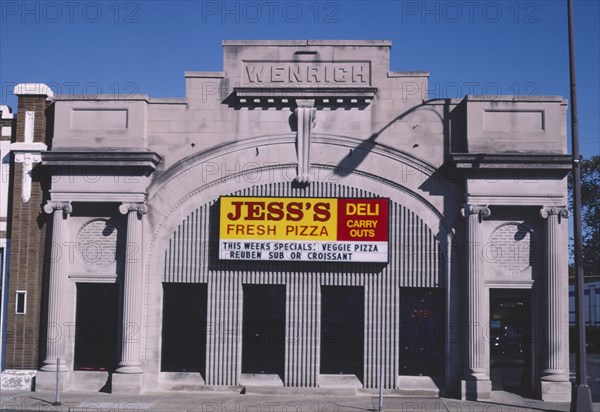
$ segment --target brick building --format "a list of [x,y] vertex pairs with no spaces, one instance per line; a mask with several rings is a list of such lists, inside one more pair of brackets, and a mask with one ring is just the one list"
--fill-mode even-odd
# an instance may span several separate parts
[[4,106],[0,106],[0,368],[4,371],[4,353],[6,330],[6,312],[8,292],[7,284],[8,260],[10,244],[7,234],[8,228],[8,208],[10,165],[10,148],[14,126],[14,117],[11,108]]
[[[58,367],[65,389],[97,391],[109,385],[114,393],[159,390],[200,390],[205,386],[266,389],[296,387],[358,392],[376,390],[381,379],[386,390],[407,394],[453,395],[469,399],[488,399],[494,387],[517,391],[547,400],[569,401],[571,388],[568,378],[567,238],[566,177],[571,161],[566,152],[566,103],[561,97],[467,96],[462,99],[427,99],[429,73],[389,71],[389,41],[225,41],[223,72],[187,72],[185,98],[53,96],[46,88],[31,96],[21,85],[14,157],[42,161],[31,169],[31,187],[18,166],[14,169],[6,367],[36,369],[36,388],[52,389]],[[15,290],[27,290],[27,317],[15,314]]]
[[40,168],[41,152],[47,149],[46,141],[51,140],[52,125],[46,121],[52,111],[51,102],[52,92],[47,86],[40,84],[18,85],[13,92],[20,97],[13,132],[10,137],[10,145],[6,146],[7,151],[3,152],[7,167],[8,196],[3,200],[7,206],[8,217],[5,232],[11,253],[6,255],[7,270],[4,281],[6,292],[4,296],[5,301],[3,347],[4,351],[3,368],[14,371],[13,373],[3,373],[3,381],[9,381],[11,385],[29,385],[39,362],[40,331],[45,329],[40,323],[42,312],[43,269],[45,253],[46,229],[46,219],[40,212],[40,205],[44,204],[48,191],[48,187]]

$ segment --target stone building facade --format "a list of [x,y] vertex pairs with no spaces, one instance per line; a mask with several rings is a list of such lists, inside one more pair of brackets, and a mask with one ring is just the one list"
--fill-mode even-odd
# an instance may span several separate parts
[[[27,142],[26,112],[37,113],[33,143],[46,142],[49,150],[40,150],[42,177],[34,182],[28,203],[14,194],[10,288],[27,288],[32,311],[43,307],[41,318],[31,318],[31,327],[39,327],[41,348],[23,338],[19,347],[13,335],[27,329],[9,316],[7,361],[21,356],[20,368],[37,368],[36,388],[52,389],[58,367],[64,389],[97,391],[109,384],[113,392],[201,389],[205,386],[320,390],[369,391],[383,383],[385,390],[408,394],[452,395],[470,399],[487,399],[494,388],[519,389],[542,399],[569,401],[571,387],[568,379],[567,242],[566,176],[572,160],[566,153],[566,103],[561,97],[467,96],[462,99],[429,99],[427,72],[390,72],[388,41],[225,41],[223,72],[185,72],[185,98],[150,98],[146,96],[54,96],[48,91],[20,96],[16,142]],[[15,243],[46,239],[45,255],[31,273],[46,273],[22,279]],[[25,182],[16,167],[13,194],[24,190],[16,181]],[[285,240],[273,222],[285,221]],[[305,226],[295,223],[310,214],[314,220]],[[44,109],[51,122],[36,122]]]

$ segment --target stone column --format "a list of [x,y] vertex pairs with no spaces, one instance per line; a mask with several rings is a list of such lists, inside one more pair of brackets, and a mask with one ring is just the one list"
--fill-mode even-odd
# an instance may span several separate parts
[[546,304],[546,309],[543,316],[546,334],[544,339],[545,353],[541,383],[541,394],[543,400],[552,401],[570,401],[570,387],[568,371],[568,296],[566,246],[562,233],[561,220],[568,218],[570,212],[564,207],[545,207],[540,210],[541,215],[546,221],[546,239],[544,285],[544,293]]
[[121,357],[117,372],[123,374],[139,374],[143,372],[140,358],[141,354],[141,338],[143,283],[142,240],[142,216],[148,212],[145,203],[123,203],[119,208],[120,213],[127,215],[127,228],[125,262],[124,279],[123,312],[122,344]]
[[486,328],[489,321],[489,309],[485,295],[484,276],[482,268],[483,244],[481,240],[480,225],[484,217],[490,216],[491,212],[487,206],[465,205],[462,211],[463,216],[467,218],[467,241],[466,256],[467,294],[466,298],[467,314],[467,342],[465,378],[462,383],[462,398],[470,400],[489,399],[491,395],[491,381],[487,373],[486,345],[489,344],[487,337]]
[[66,337],[66,330],[64,326],[62,304],[64,300],[67,261],[68,257],[65,245],[67,240],[66,233],[66,221],[72,210],[72,205],[68,202],[59,202],[49,201],[43,208],[46,213],[53,215],[52,236],[52,251],[50,260],[49,277],[48,321],[46,343],[46,356],[41,371],[57,371],[57,359],[60,358],[60,371],[66,371],[64,352],[64,345]]

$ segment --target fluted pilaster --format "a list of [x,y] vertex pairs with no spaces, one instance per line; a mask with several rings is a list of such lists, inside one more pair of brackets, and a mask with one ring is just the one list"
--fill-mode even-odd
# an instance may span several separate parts
[[142,203],[124,203],[119,208],[120,212],[127,215],[127,226],[124,283],[123,312],[122,347],[121,358],[117,372],[125,374],[136,374],[144,372],[140,361],[141,352],[141,332],[143,289],[143,273],[141,249],[142,245],[142,216],[147,213],[146,205]]
[[64,293],[66,277],[67,256],[65,252],[65,247],[67,240],[66,221],[69,215],[72,211],[72,205],[68,202],[57,202],[49,201],[44,207],[45,213],[53,215],[52,232],[52,251],[49,270],[48,324],[46,342],[46,356],[41,369],[44,371],[57,371],[57,359],[60,358],[60,370],[66,370],[64,355],[64,345],[66,336],[64,327],[62,302],[64,299]]
[[318,326],[320,321],[319,312],[320,292],[318,280],[315,276],[308,275],[292,278],[287,285],[286,313],[288,317],[287,321],[285,382],[285,386],[302,387],[316,387],[319,373],[319,347],[318,342],[320,331]]
[[482,248],[480,224],[484,217],[488,217],[491,213],[489,208],[485,206],[465,205],[462,215],[467,218],[467,246],[466,250],[467,266],[467,319],[468,323],[467,334],[466,380],[488,380],[485,354],[487,341],[485,328],[488,321],[489,311],[486,306],[484,282],[484,277],[482,269]]
[[546,314],[545,318],[546,326],[546,347],[542,380],[558,382],[568,381],[568,364],[566,363],[567,343],[563,338],[566,334],[567,325],[563,315],[567,313],[567,286],[565,273],[566,265],[562,249],[564,245],[560,231],[561,219],[569,217],[569,211],[563,207],[545,207],[540,210],[540,214],[546,221],[545,282]]

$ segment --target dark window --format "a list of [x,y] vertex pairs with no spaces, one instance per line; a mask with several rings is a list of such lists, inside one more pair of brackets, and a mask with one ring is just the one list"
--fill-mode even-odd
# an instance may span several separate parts
[[163,283],[163,314],[162,337],[161,371],[168,372],[200,372],[204,377],[206,353],[207,315],[207,284]]
[[243,321],[242,372],[247,373],[277,374],[283,379],[285,355],[285,320],[286,290],[284,285],[248,285],[243,285]]
[[364,288],[355,286],[321,286],[321,355],[320,374],[354,374],[362,381],[364,350]]
[[25,314],[26,312],[26,296],[27,292],[25,291],[17,291],[16,294],[16,314]]
[[443,376],[445,367],[445,290],[436,288],[400,288],[400,338],[399,375],[410,375]]
[[490,371],[493,389],[502,390],[527,396],[532,393],[532,351],[533,327],[531,309],[531,290],[503,289],[490,289]]
[[117,339],[119,326],[118,313],[118,284],[96,283],[77,283],[76,327],[74,367],[77,370],[101,370],[114,371],[117,361]]

